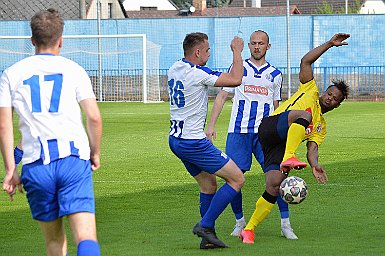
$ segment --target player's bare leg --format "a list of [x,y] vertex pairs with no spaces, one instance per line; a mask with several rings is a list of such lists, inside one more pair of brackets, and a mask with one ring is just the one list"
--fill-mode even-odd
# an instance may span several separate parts
[[217,185],[216,176],[213,174],[211,174],[206,172],[202,172],[200,173],[194,177],[198,184],[200,188],[200,192],[207,194],[215,194],[215,193],[217,189]]
[[61,218],[53,221],[47,222],[38,221],[43,234],[45,240],[47,256],[65,256],[67,253],[67,241],[64,228],[63,222]]
[[80,212],[74,214],[68,215],[68,217],[72,232],[74,241],[78,247],[78,255],[83,255],[79,251],[87,251],[91,254],[96,256],[100,255],[100,251],[98,241],[97,243],[96,227],[95,214],[88,212]]

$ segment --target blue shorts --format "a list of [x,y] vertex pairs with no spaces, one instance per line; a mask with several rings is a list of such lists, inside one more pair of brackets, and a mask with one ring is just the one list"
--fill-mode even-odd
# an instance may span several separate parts
[[22,166],[22,173],[21,177],[24,188],[27,193],[27,197],[30,207],[33,219],[46,222],[54,220],[73,213],[82,212],[88,212],[95,213],[95,203],[93,189],[92,172],[89,160],[82,160],[75,156],[68,156],[68,157],[54,161],[45,166],[41,160]]
[[178,139],[173,136],[169,136],[169,144],[170,148],[175,155],[180,158],[183,163],[188,171],[193,177],[197,175],[203,171],[213,174],[223,167],[230,159],[227,155],[218,149],[206,138],[202,139]]
[[228,133],[226,144],[226,153],[237,165],[243,172],[250,170],[252,162],[252,154],[259,163],[263,170],[264,162],[264,157],[261,145],[258,138],[258,134],[250,133],[245,134],[239,133]]

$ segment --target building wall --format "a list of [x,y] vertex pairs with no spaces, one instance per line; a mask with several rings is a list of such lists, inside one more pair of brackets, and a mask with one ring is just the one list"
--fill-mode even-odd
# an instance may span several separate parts
[[[100,18],[103,19],[111,19],[109,18],[116,19],[120,19],[125,18],[120,6],[118,2],[118,0],[99,0],[100,6]],[[97,1],[92,1],[92,3],[86,15],[87,19],[97,19]]]
[[123,3],[124,7],[126,11],[139,11],[140,9],[140,7],[157,7],[158,10],[176,10],[175,6],[171,4],[168,0],[139,0],[141,1],[135,0],[125,0]]
[[385,12],[385,2],[382,0],[367,0],[362,6],[360,12],[362,14],[384,14]]

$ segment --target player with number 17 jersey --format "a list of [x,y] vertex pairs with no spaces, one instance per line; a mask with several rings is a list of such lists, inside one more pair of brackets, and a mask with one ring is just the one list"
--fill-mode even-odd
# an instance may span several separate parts
[[170,95],[170,135],[177,138],[188,139],[202,139],[206,137],[204,129],[208,107],[208,86],[214,86],[216,81],[222,72],[214,71],[209,68],[193,64],[185,59],[181,59],[174,64],[169,70],[168,75],[168,83]]
[[13,107],[17,112],[19,116],[20,131],[22,135],[23,159],[24,165],[41,159],[45,165],[58,159],[73,155],[85,160],[90,159],[90,149],[87,135],[82,122],[82,116],[78,102],[95,97],[90,80],[85,70],[76,63],[66,58],[49,54],[37,54],[20,61],[10,67],[3,72],[0,87],[0,107]]

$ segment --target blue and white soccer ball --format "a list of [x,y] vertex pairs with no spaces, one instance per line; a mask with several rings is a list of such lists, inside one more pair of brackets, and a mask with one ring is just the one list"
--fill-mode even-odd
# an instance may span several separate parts
[[279,191],[280,194],[284,201],[290,204],[298,204],[300,203],[307,197],[308,193],[308,188],[306,183],[302,178],[295,176],[290,176],[283,180],[280,186]]

